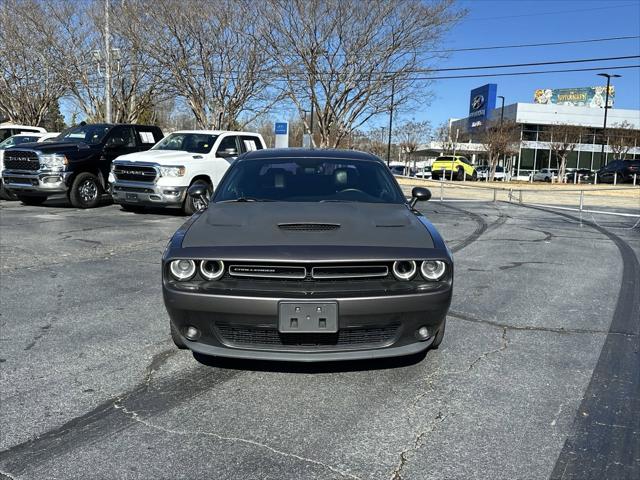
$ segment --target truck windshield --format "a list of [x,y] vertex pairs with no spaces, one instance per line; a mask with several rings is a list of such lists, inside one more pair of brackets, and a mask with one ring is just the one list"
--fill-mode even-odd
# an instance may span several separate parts
[[71,128],[62,133],[55,141],[68,142],[81,142],[89,144],[97,144],[101,143],[109,131],[112,127],[112,125],[104,125],[99,124],[95,125],[82,125]]
[[196,133],[172,133],[151,148],[154,150],[168,150],[185,151],[191,153],[198,153],[205,154],[210,152],[217,137],[216,135]]
[[35,136],[12,136],[0,143],[0,150],[3,150],[13,146],[25,143],[37,142],[39,137]]
[[291,202],[350,202],[403,204],[405,200],[398,186],[387,167],[380,162],[333,158],[284,158],[282,159],[256,159],[240,161],[232,165],[220,185],[214,198],[214,202],[225,201],[268,201]]

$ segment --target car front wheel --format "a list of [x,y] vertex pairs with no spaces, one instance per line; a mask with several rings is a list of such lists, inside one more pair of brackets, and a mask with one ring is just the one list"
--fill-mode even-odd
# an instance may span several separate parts
[[[183,210],[186,215],[191,215],[196,212],[206,207],[206,203],[202,201],[204,200],[194,198],[188,195],[187,196],[184,202]],[[208,197],[210,197],[212,192],[212,187],[207,181],[203,180],[197,180],[190,185],[201,185],[207,187]]]
[[72,184],[69,194],[69,199],[72,205],[77,208],[94,208],[99,205],[102,193],[102,189],[98,177],[91,173],[85,172],[77,175]]

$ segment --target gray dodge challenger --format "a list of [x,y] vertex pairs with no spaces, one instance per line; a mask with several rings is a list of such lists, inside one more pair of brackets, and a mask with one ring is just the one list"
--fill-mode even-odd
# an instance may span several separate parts
[[451,302],[454,272],[451,253],[436,228],[415,208],[418,201],[428,200],[432,194],[425,188],[415,187],[408,202],[390,171],[377,156],[355,151],[298,149],[269,149],[245,153],[231,165],[210,199],[206,187],[197,184],[188,193],[209,205],[193,215],[172,237],[162,257],[163,297],[170,319],[171,334],[176,345],[204,355],[256,359],[305,361],[328,361],[390,357],[415,354],[439,346],[444,336],[446,315]]

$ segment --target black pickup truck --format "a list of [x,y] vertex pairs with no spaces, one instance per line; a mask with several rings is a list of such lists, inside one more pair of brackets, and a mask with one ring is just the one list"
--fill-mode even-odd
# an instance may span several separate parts
[[111,162],[120,155],[147,150],[164,137],[159,127],[127,124],[84,124],[65,131],[54,142],[25,144],[5,150],[2,177],[6,189],[15,194],[23,203],[31,205],[42,204],[50,195],[66,193],[72,205],[78,208],[92,208],[99,205],[102,194],[106,191]]

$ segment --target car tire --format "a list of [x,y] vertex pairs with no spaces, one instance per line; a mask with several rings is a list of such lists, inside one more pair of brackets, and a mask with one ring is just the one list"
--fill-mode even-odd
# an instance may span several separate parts
[[94,208],[99,205],[103,191],[101,184],[97,176],[91,173],[85,172],[76,175],[69,192],[69,199],[73,207],[85,209],[90,208]]
[[446,322],[446,318],[442,323],[440,328],[437,333],[433,342],[432,343],[431,348],[435,349],[439,349],[438,348],[442,342],[445,332]]
[[[186,215],[190,216],[200,209],[197,203],[197,200],[194,199],[187,194],[184,201],[183,210]],[[200,185],[206,186],[210,196],[212,192],[212,187],[210,183],[204,180],[196,180],[189,186]]]
[[545,182],[550,183],[551,183],[551,178],[549,177],[545,177],[544,180]]
[[472,175],[472,181],[476,181],[478,180],[478,176],[476,171],[474,171]]
[[175,345],[178,349],[187,349],[187,347],[182,340],[179,334],[177,329],[171,321],[170,322],[170,326],[171,336],[173,341]]
[[47,196],[29,196],[17,195],[17,199],[21,201],[23,204],[33,206],[41,205],[43,203],[47,200]]
[[2,182],[0,180],[0,199],[11,201],[13,201],[17,200],[17,196],[12,192],[6,189],[5,188]]
[[463,168],[461,167],[459,167],[457,171],[456,177],[458,181],[463,181],[465,177],[465,172]]
[[436,181],[440,180],[439,179],[439,176],[436,174],[437,175],[432,174],[431,179],[431,180]]

